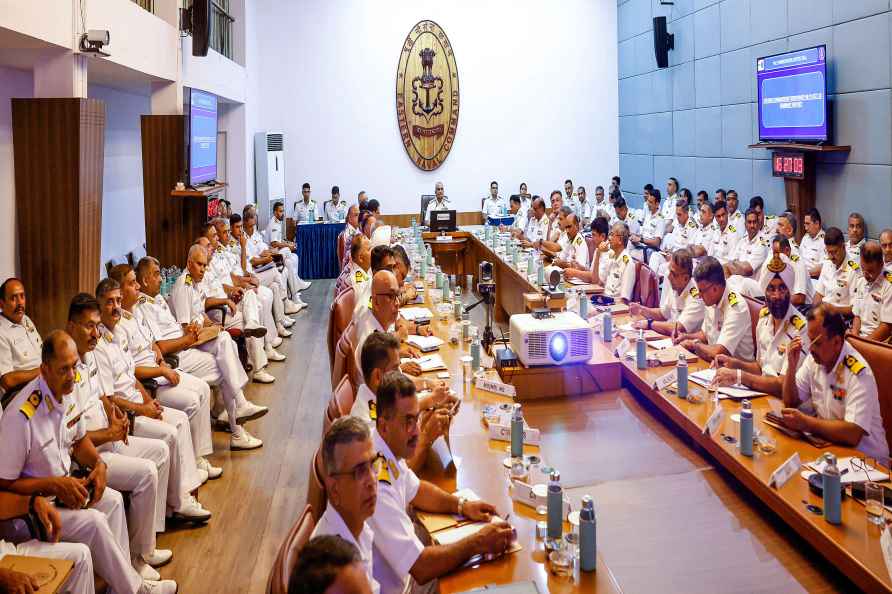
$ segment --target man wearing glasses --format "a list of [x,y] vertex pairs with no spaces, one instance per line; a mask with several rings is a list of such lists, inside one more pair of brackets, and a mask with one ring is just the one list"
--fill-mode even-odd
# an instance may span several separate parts
[[381,584],[381,594],[397,594],[422,591],[418,585],[424,585],[424,591],[436,591],[435,579],[458,567],[477,555],[500,555],[509,549],[513,539],[513,529],[505,522],[489,523],[477,532],[452,544],[425,546],[418,537],[407,509],[410,504],[417,510],[435,513],[457,514],[473,521],[490,522],[497,512],[493,506],[481,501],[472,501],[448,493],[431,483],[420,480],[408,466],[405,459],[412,457],[419,441],[418,421],[420,409],[415,386],[409,378],[397,372],[386,375],[377,394],[377,414],[376,427],[372,434],[373,448],[381,454],[375,465],[378,485],[378,497],[373,516],[368,522],[374,533],[374,577]]
[[[878,388],[872,371],[862,357],[845,339],[846,327],[842,316],[823,304],[812,309],[807,316],[807,331],[810,355],[795,374],[787,373],[783,386],[783,399],[785,407],[782,412],[785,426],[796,430],[813,433],[840,445],[855,447],[868,456],[883,460],[890,456],[878,400]],[[787,349],[788,369],[796,368],[802,355],[802,338],[795,338]]]
[[705,312],[703,302],[699,297],[699,292],[693,277],[693,261],[690,251],[680,248],[671,255],[668,268],[668,276],[669,286],[664,289],[659,308],[648,308],[636,303],[630,303],[630,314],[641,315],[645,319],[634,322],[634,326],[639,329],[650,329],[666,336],[676,336],[679,332],[686,333],[696,332],[701,328]]
[[370,430],[364,422],[353,416],[338,418],[324,436],[322,447],[322,459],[325,470],[324,479],[328,504],[311,536],[336,535],[355,546],[359,552],[361,564],[374,594],[380,593],[380,586],[373,576],[373,531],[366,522],[375,511],[378,485],[373,465],[377,457],[372,442]]
[[782,396],[784,377],[788,371],[787,350],[791,341],[795,339],[804,340],[806,336],[806,321],[792,304],[792,291],[798,277],[793,262],[784,253],[775,253],[771,260],[767,262],[760,279],[760,286],[766,297],[766,307],[761,309],[756,329],[756,341],[757,355],[755,361],[747,361],[720,354],[716,356],[716,383],[721,387],[740,383],[754,390],[777,396]]
[[631,299],[635,282],[635,266],[628,251],[628,244],[630,235],[628,226],[621,221],[613,224],[607,238],[607,243],[610,251],[604,277],[601,277],[599,260],[606,250],[602,244],[596,252],[592,268],[593,277],[597,274],[596,283],[604,285],[604,294],[612,298],[617,302],[628,303]]
[[681,334],[676,339],[683,347],[706,361],[712,361],[717,355],[722,354],[749,361],[754,359],[754,348],[748,307],[744,300],[743,296],[730,289],[726,282],[722,266],[718,259],[706,255],[693,273],[700,296],[706,307],[702,330],[691,334]]
[[360,355],[365,341],[372,333],[377,332],[393,333],[399,312],[399,287],[394,273],[387,269],[381,269],[374,274],[371,284],[370,298],[366,303],[358,302],[353,321],[356,325],[356,350],[357,366],[361,368]]

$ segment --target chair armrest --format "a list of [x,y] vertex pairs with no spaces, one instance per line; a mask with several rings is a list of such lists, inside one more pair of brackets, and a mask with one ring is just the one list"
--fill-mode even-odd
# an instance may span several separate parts
[[158,382],[153,378],[148,378],[150,379],[140,380],[140,381],[145,390],[149,392],[154,396],[159,386]]
[[206,307],[206,312],[220,311],[222,317],[221,324],[225,327],[227,312],[228,314],[228,306],[224,304],[219,305],[210,307]]
[[179,359],[178,355],[174,354],[168,354],[163,357],[163,359],[171,368],[175,369],[179,367]]

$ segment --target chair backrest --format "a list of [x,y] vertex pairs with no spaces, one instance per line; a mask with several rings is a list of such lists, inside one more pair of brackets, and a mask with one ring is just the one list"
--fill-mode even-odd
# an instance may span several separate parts
[[147,255],[147,252],[145,244],[139,245],[133,250],[127,254],[127,261],[129,265],[133,268],[135,268],[139,261],[141,259]]
[[315,527],[316,522],[311,512],[311,506],[307,505],[289,531],[278,552],[268,579],[267,590],[268,594],[287,594],[289,578],[298,560],[300,550],[309,540]]
[[337,235],[337,254],[339,271],[343,270],[344,256],[346,245],[345,246],[346,229]]
[[325,474],[320,447],[315,453],[309,470],[309,474],[307,498],[307,503],[311,506],[311,511],[314,521],[318,522],[326,507],[327,503],[327,497],[324,480]]
[[355,355],[356,329],[355,324],[351,321],[339,338],[335,351],[334,362],[332,366],[332,392],[337,387],[343,377],[349,376],[354,385],[358,385],[357,378],[362,373],[358,373]]
[[334,391],[334,392],[326,408],[326,412],[323,419],[323,435],[327,432],[332,423],[340,417],[349,415],[355,399],[355,391],[349,376],[344,376]]
[[756,300],[746,295],[742,295],[746,302],[749,311],[751,324],[751,331],[754,348],[757,343],[756,338],[756,329],[763,304]]
[[334,359],[336,346],[344,330],[350,322],[352,318],[355,302],[355,293],[352,285],[340,293],[331,304],[328,331],[328,343],[330,366],[334,366]]
[[864,358],[872,370],[877,384],[880,410],[888,444],[892,444],[892,391],[881,387],[892,385],[892,345],[848,334],[847,340]]
[[419,225],[423,225],[426,218],[427,212],[429,205],[436,197],[435,195],[430,195],[422,194],[420,201],[420,217]]
[[644,306],[651,308],[659,306],[659,292],[656,274],[646,265],[640,262],[636,261],[636,279],[633,291],[632,301],[640,303]]

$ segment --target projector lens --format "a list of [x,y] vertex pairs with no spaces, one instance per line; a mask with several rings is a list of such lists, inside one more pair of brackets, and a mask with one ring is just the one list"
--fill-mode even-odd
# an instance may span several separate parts
[[567,337],[562,333],[555,333],[550,337],[549,344],[549,353],[553,361],[560,361],[564,359],[567,353]]

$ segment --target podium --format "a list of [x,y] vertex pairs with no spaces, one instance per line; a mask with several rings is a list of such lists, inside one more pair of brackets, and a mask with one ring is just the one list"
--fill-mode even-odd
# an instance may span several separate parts
[[819,153],[850,152],[852,146],[807,144],[799,143],[760,143],[748,145],[749,149],[765,149],[773,151],[772,158],[772,170],[774,177],[784,177],[787,210],[793,213],[798,223],[797,232],[797,241],[799,241],[804,233],[804,214],[815,206],[816,196],[815,156]]

